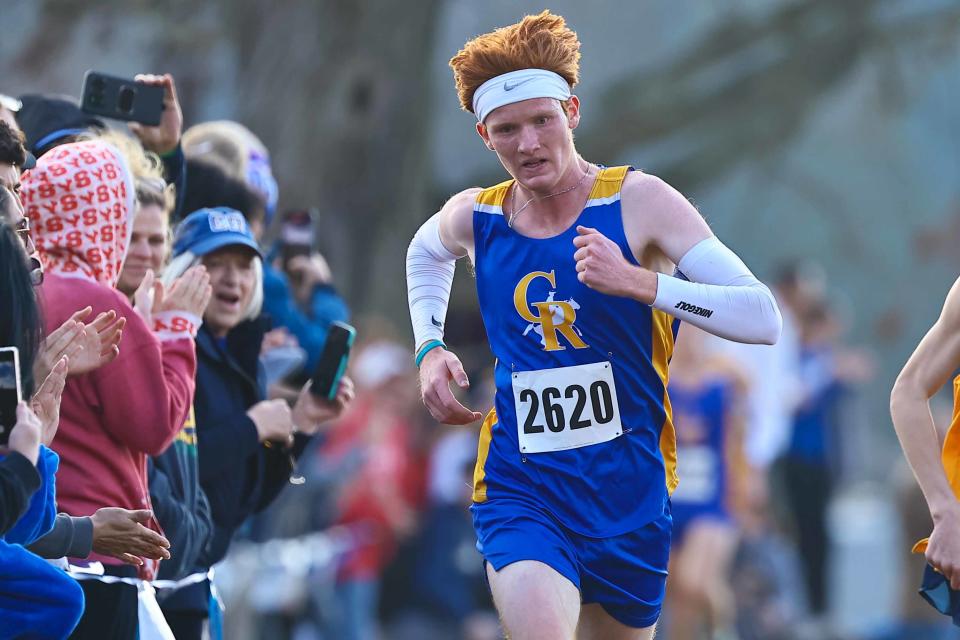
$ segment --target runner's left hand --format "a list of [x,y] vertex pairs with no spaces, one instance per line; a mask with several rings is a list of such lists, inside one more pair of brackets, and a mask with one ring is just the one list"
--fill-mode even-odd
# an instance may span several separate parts
[[576,230],[578,234],[572,241],[576,249],[574,254],[578,280],[589,287],[602,293],[617,296],[634,298],[646,304],[652,303],[656,293],[656,273],[629,263],[618,244],[595,229],[578,225]]

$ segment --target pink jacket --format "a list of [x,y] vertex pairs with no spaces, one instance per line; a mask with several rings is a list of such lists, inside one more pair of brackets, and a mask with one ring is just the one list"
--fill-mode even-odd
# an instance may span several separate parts
[[[46,153],[23,179],[23,199],[46,270],[41,297],[47,333],[59,327],[72,313],[88,305],[93,308],[92,316],[111,309],[127,320],[116,360],[90,373],[68,378],[62,401],[60,425],[52,447],[61,457],[57,481],[58,508],[74,516],[90,515],[105,505],[138,510],[151,507],[146,474],[147,456],[160,454],[172,441],[187,417],[194,393],[196,361],[194,344],[189,332],[173,333],[167,330],[163,342],[114,286],[129,243],[128,227],[133,210],[133,191],[131,177],[120,154],[112,147],[98,140],[64,145]],[[157,563],[148,563],[141,569],[141,578],[150,579],[155,573]],[[122,564],[116,558],[92,556],[106,564]],[[151,527],[160,532],[159,524],[152,521]]]

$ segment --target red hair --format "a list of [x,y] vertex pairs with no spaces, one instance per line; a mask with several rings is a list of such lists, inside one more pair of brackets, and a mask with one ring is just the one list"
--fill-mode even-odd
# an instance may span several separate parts
[[580,43],[576,33],[566,26],[565,19],[546,10],[539,14],[526,16],[519,22],[476,37],[468,42],[448,63],[453,70],[459,98],[463,109],[473,113],[473,97],[478,87],[491,78],[512,71],[531,68],[545,69],[556,73],[565,79],[572,89],[579,80]]

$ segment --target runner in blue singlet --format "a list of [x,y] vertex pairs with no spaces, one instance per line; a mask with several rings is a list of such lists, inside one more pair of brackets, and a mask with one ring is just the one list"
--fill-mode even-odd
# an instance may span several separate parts
[[469,424],[482,416],[458,403],[448,385],[469,386],[460,359],[441,342],[456,258],[469,257],[475,268],[480,306],[495,364],[496,403],[481,427],[474,483],[473,519],[495,603],[510,638],[648,640],[659,617],[667,571],[671,521],[668,495],[677,486],[675,442],[668,386],[668,368],[678,319],[739,342],[773,343],[778,338],[782,319],[770,291],[713,234],[693,205],[660,179],[624,166],[603,169],[578,155],[572,133],[580,121],[580,100],[571,92],[579,77],[579,42],[562,18],[546,12],[471,40],[451,61],[462,106],[477,117],[477,132],[512,178],[489,189],[469,189],[452,197],[415,235],[407,255],[407,284],[423,401],[436,419],[447,424]]

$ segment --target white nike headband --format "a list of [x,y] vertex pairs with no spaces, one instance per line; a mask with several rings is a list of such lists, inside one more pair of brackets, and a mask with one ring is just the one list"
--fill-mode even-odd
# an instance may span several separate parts
[[475,92],[473,98],[473,109],[478,121],[482,123],[493,110],[502,106],[534,98],[553,98],[564,102],[571,97],[571,88],[563,77],[551,71],[540,69],[521,69],[497,76],[483,83]]

